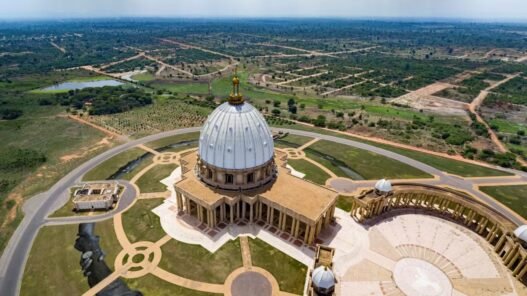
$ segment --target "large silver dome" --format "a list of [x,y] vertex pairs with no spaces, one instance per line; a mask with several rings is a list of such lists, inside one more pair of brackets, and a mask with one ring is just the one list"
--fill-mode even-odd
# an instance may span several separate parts
[[273,158],[274,148],[272,134],[264,118],[260,112],[249,103],[233,104],[225,102],[214,110],[208,118],[200,133],[199,150],[199,155],[201,160],[212,166],[225,169],[246,169],[260,166],[268,162]]

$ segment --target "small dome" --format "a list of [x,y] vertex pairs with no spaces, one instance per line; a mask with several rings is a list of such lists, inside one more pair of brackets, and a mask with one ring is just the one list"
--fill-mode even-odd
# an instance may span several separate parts
[[521,226],[520,226],[514,230],[514,233],[516,237],[524,241],[525,242],[527,242],[527,225],[523,225]]
[[332,289],[335,285],[335,277],[333,273],[330,269],[325,266],[318,266],[312,273],[312,282],[315,287],[320,289],[327,290]]
[[392,187],[391,182],[385,179],[380,179],[382,180],[377,181],[375,185],[375,189],[381,192],[386,193],[390,192],[392,191]]
[[201,131],[199,146],[199,155],[202,161],[218,168],[242,170],[257,167],[270,161],[274,155],[274,147],[272,134],[264,118],[260,112],[250,104],[245,102],[235,105],[226,102],[219,106],[211,113]]

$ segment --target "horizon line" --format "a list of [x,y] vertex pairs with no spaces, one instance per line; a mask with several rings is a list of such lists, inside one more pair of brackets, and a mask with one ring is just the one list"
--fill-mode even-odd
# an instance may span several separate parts
[[98,20],[110,20],[131,19],[154,20],[158,19],[169,20],[303,20],[349,20],[392,21],[409,22],[413,21],[446,22],[467,22],[490,23],[527,23],[527,18],[517,18],[513,17],[507,18],[482,18],[460,17],[449,17],[445,16],[431,17],[409,16],[320,16],[207,16],[203,15],[185,16],[137,16],[132,15],[128,16],[97,16],[93,17],[83,16],[61,17],[0,17],[0,22],[18,22],[41,21],[56,21],[60,22],[67,21]]

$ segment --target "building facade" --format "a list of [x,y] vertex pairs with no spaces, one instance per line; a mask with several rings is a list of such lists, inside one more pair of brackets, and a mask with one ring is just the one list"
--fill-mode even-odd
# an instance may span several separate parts
[[274,149],[273,136],[265,120],[258,110],[244,100],[239,91],[239,79],[235,76],[233,80],[233,89],[228,100],[212,112],[201,131],[198,150],[186,153],[180,160],[182,168],[182,180],[175,184],[177,210],[197,218],[207,228],[223,228],[230,224],[240,224],[253,223],[261,225],[271,225],[274,229],[286,233],[307,244],[313,244],[317,236],[333,219],[337,197],[336,192],[322,186],[292,176],[286,167],[287,161],[286,153]]

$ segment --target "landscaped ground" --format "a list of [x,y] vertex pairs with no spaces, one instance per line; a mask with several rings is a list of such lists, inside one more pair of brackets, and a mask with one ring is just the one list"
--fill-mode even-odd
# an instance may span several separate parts
[[166,296],[219,296],[224,294],[216,294],[197,291],[174,285],[166,281],[162,280],[155,276],[150,274],[148,274],[142,277],[131,279],[125,279],[125,281],[128,285],[130,289],[139,290],[145,295]]
[[[156,150],[173,145],[176,145],[185,142],[191,141],[195,141],[199,139],[199,132],[190,133],[181,135],[177,135],[168,137],[162,139],[147,143],[144,145]],[[171,148],[167,151],[175,152],[183,150],[189,147],[181,146],[176,148]]]
[[280,126],[276,126],[287,128],[319,133],[361,142],[395,152],[419,161],[437,168],[445,172],[465,177],[503,176],[507,176],[512,174],[505,172],[482,166],[472,164],[461,161],[450,159],[421,152],[378,143],[361,139],[355,137],[318,128],[301,124],[294,124],[296,125]]
[[290,134],[282,138],[280,138],[274,141],[274,146],[278,148],[297,148],[310,141],[312,138]]
[[[78,225],[65,225],[63,226],[49,226],[41,229],[34,243],[28,259],[21,287],[21,295],[33,296],[34,295],[52,296],[61,295],[80,295],[89,289],[87,279],[83,276],[80,264],[79,265],[81,253],[73,248],[78,230]],[[112,270],[115,258],[121,249],[114,232],[113,222],[111,219],[96,224],[95,231],[96,235],[100,236],[100,243],[101,247],[106,254],[105,261]]]
[[351,209],[353,205],[353,199],[352,197],[339,195],[337,201],[336,206],[341,209],[347,212],[351,211]]
[[242,260],[239,239],[225,243],[216,253],[212,253],[200,246],[187,244],[175,240],[171,240],[162,246],[163,258],[159,265],[162,268],[177,275],[190,279],[203,282],[223,284],[228,275],[236,269],[242,266]]
[[305,179],[321,185],[325,185],[326,180],[330,178],[330,175],[329,175],[321,169],[315,165],[303,159],[299,159],[297,160],[293,159],[289,159],[287,162],[296,170],[300,172],[305,174],[304,180]]
[[158,165],[152,168],[139,178],[136,183],[139,188],[141,192],[145,193],[154,192],[163,192],[167,190],[167,186],[159,182],[164,179],[170,175],[179,165],[173,164],[165,164],[163,165]]
[[302,295],[307,273],[307,267],[301,263],[292,258],[259,239],[250,239],[249,242],[251,252],[252,262],[253,265],[263,268],[270,272],[278,282],[280,290],[283,291]]
[[527,219],[527,185],[516,185],[512,186],[503,186],[481,187],[479,189],[489,195],[496,199],[517,213],[524,218]]
[[123,227],[130,242],[147,241],[155,242],[164,237],[165,233],[160,224],[159,217],[151,211],[153,209],[163,203],[164,199],[161,198],[157,199],[147,199],[137,200],[135,204],[132,207],[122,214]]
[[[133,148],[123,152],[105,161],[94,168],[84,175],[83,180],[88,181],[105,180],[114,174],[120,169],[125,166],[132,161],[139,158],[143,155],[149,153],[139,148]],[[128,180],[133,177],[132,171],[124,175],[120,178]]]
[[343,177],[350,177],[353,179],[366,179],[368,180],[386,178],[393,179],[430,178],[431,176],[417,169],[405,164],[369,151],[355,148],[345,145],[322,140],[315,143],[304,150],[308,157],[322,164],[332,171],[338,176]]

